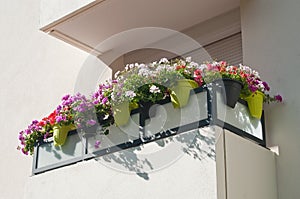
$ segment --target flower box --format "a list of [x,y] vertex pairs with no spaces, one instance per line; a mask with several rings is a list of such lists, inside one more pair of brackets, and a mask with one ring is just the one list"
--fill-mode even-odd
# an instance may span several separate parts
[[[234,108],[231,108],[226,105],[221,95],[221,89],[216,88],[212,89],[205,87],[201,87],[191,90],[188,104],[181,108],[174,108],[169,98],[158,102],[151,107],[157,110],[155,115],[150,114],[151,117],[145,117],[145,112],[139,108],[131,111],[131,117],[127,125],[119,127],[113,125],[109,127],[110,133],[107,135],[101,134],[97,134],[95,129],[86,133],[79,131],[70,131],[65,145],[59,147],[55,147],[52,141],[46,142],[40,142],[35,148],[33,169],[33,173],[35,174],[84,160],[105,155],[162,139],[195,129],[204,127],[217,125],[234,133],[252,140],[261,145],[265,145],[264,126],[263,116],[260,120],[252,117],[248,110],[246,102],[240,99]],[[100,140],[100,145],[96,147],[95,143]]]

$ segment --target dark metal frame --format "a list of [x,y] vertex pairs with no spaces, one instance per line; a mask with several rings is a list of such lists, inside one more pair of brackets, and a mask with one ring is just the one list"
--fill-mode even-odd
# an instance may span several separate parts
[[[131,114],[140,114],[140,131],[143,132],[143,136],[130,142],[126,142],[109,148],[109,152],[107,149],[102,149],[93,153],[89,153],[86,146],[81,157],[75,157],[71,159],[40,168],[38,168],[38,161],[39,147],[46,143],[42,140],[36,144],[34,151],[33,162],[33,166],[32,170],[33,174],[37,174],[57,168],[77,163],[78,162],[105,155],[119,151],[134,147],[140,146],[140,145],[152,142],[172,136],[177,135],[184,132],[198,128],[205,127],[211,125],[216,125],[228,130],[238,135],[251,140],[264,147],[266,146],[265,136],[265,132],[264,113],[261,119],[263,139],[262,140],[242,130],[237,128],[226,122],[218,119],[217,112],[217,105],[216,94],[218,89],[212,89],[211,93],[207,87],[200,87],[191,91],[191,94],[194,94],[202,92],[207,92],[207,118],[198,121],[161,132],[152,135],[151,139],[146,137],[144,133],[145,120],[148,118],[145,115],[145,110],[139,108],[132,111]],[[166,99],[156,103],[162,105],[168,103],[170,103],[170,99]],[[69,132],[68,136],[76,134],[78,132],[75,130]],[[246,106],[248,106],[246,102],[240,99],[239,98],[239,103],[241,103]],[[88,144],[88,137],[84,137],[84,142]]]

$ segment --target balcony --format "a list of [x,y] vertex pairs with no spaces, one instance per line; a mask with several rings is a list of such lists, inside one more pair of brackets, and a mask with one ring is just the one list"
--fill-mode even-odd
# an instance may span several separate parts
[[[110,134],[106,136],[96,133],[97,129],[93,127],[84,131],[70,131],[66,144],[61,147],[54,147],[51,140],[41,142],[36,146],[35,151],[33,173],[36,174],[80,161],[95,158],[127,149],[136,147],[168,138],[169,137],[178,136],[199,129],[208,129],[210,136],[215,136],[215,132],[213,127],[217,126],[252,141],[258,145],[265,146],[264,117],[260,120],[254,118],[250,115],[245,101],[239,100],[234,109],[227,106],[224,102],[221,89],[214,89],[210,93],[206,87],[202,87],[192,90],[188,105],[179,109],[175,109],[169,99],[163,100],[151,107],[153,114],[147,115],[149,110],[136,109],[131,112],[131,117],[130,121],[127,125],[119,127],[115,126],[110,126]],[[101,140],[101,144],[98,149],[94,145],[97,140]]]
[[[276,183],[275,154],[266,148],[264,121],[264,115],[260,120],[252,117],[249,113],[246,102],[240,99],[234,109],[227,106],[224,101],[222,95],[223,91],[219,89],[210,90],[204,87],[191,90],[190,99],[188,105],[180,109],[174,109],[169,99],[154,104],[150,110],[150,118],[148,110],[136,109],[131,112],[131,119],[127,125],[119,127],[113,126],[109,127],[111,133],[106,136],[101,134],[94,128],[69,132],[67,142],[61,147],[54,147],[51,139],[39,142],[35,149],[33,161],[33,177],[31,181],[31,186],[37,185],[44,180],[47,184],[63,193],[66,189],[70,190],[68,197],[72,196],[77,197],[81,194],[90,196],[96,189],[103,194],[103,198],[113,198],[118,195],[127,198],[183,198],[268,198],[272,199],[276,198]],[[190,28],[196,24],[202,23],[199,29],[209,30],[209,34],[196,35],[198,42],[204,45],[240,32],[240,17],[238,12],[232,12],[223,16],[223,14],[239,7],[240,1],[235,0],[217,1],[197,1],[191,0],[175,3],[171,0],[160,1],[118,0],[75,1],[73,7],[53,3],[42,0],[41,17],[41,30],[74,46],[91,53],[104,61],[123,47],[133,43],[137,43],[144,48],[162,39],[150,40],[138,40],[136,36],[126,40],[120,40],[110,45],[98,45],[111,36],[130,29],[144,27],[163,27],[188,33]],[[72,179],[73,184],[69,186],[62,181],[57,180],[53,182],[47,181],[50,176],[56,178]],[[215,25],[214,30],[209,29],[205,21],[212,19],[219,15],[219,20],[212,20]],[[73,190],[83,178],[86,185],[80,185],[80,193]],[[193,51],[189,46],[182,54]],[[95,142],[101,140],[99,147],[95,147]],[[28,198],[33,198],[33,193],[28,193]],[[101,162],[101,168],[97,170],[99,166],[96,162]],[[126,175],[128,171],[137,175]],[[228,22],[218,21],[227,18]],[[168,7],[172,7],[172,11],[167,11]],[[176,46],[185,46],[180,43]],[[56,12],[54,16],[50,11]],[[39,194],[44,193],[42,189]]]
[[[39,179],[49,176],[47,171],[55,169],[56,173],[48,172],[56,176],[66,175],[75,168],[94,170],[97,175],[95,162],[99,162],[108,168],[118,171],[134,173],[146,181],[153,178],[152,172],[163,169],[160,173],[171,172],[179,172],[178,168],[170,165],[178,165],[174,161],[179,159],[191,165],[199,178],[191,178],[187,176],[187,183],[194,183],[198,184],[195,194],[204,198],[227,198],[234,198],[238,198],[245,194],[252,195],[258,192],[269,198],[276,196],[275,155],[265,147],[264,118],[255,119],[249,114],[247,106],[243,100],[239,100],[234,109],[227,106],[224,102],[222,95],[222,89],[214,89],[210,91],[206,88],[201,87],[191,91],[188,105],[179,109],[174,109],[172,104],[168,99],[153,105],[149,113],[137,108],[131,112],[131,119],[127,125],[119,127],[111,126],[109,135],[102,135],[97,133],[95,128],[88,129],[84,132],[80,131],[70,131],[66,143],[60,148],[54,147],[52,141],[40,142],[35,148],[33,168],[33,174],[39,174]],[[102,140],[98,149],[94,145],[96,140]],[[178,190],[178,194],[187,194],[184,190]],[[86,162],[75,167],[70,164]],[[241,182],[247,185],[239,189]],[[124,175],[133,180],[131,175]],[[118,193],[119,189],[115,189],[114,194]],[[61,168],[70,165],[60,172]],[[172,177],[167,174],[166,178]],[[163,193],[158,190],[157,194]],[[148,113],[150,117],[146,118]]]

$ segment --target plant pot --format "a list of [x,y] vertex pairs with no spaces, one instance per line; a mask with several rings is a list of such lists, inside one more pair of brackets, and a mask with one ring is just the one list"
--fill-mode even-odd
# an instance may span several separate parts
[[113,116],[109,115],[106,119],[105,116],[106,115],[98,115],[97,113],[97,120],[99,124],[99,125],[104,126],[106,126],[112,123],[114,119]]
[[224,78],[220,80],[215,81],[218,82],[222,88],[224,84],[224,93],[222,90],[222,93],[223,99],[227,106],[234,108],[239,98],[241,91],[242,87],[242,83],[239,81],[227,78]]
[[141,108],[143,116],[144,119],[148,119],[152,117],[155,117],[156,113],[156,108],[154,103],[152,102],[141,102],[143,101],[139,102],[139,104]]
[[180,108],[186,106],[189,100],[190,92],[193,89],[198,87],[198,83],[193,80],[187,79],[180,79],[182,80],[178,80],[175,86],[172,90],[173,91],[171,94],[171,100],[173,104],[174,108]]
[[71,124],[72,125],[65,125],[59,126],[61,125],[55,125],[53,128],[53,134],[54,146],[60,146],[64,145],[65,142],[69,131],[75,129],[75,125]]
[[115,124],[118,126],[122,126],[127,124],[129,120],[130,116],[129,102],[127,101],[120,104],[112,106],[114,118]]
[[264,94],[262,92],[258,91],[256,91],[256,92],[249,96],[244,99],[247,101],[249,110],[252,117],[253,116],[255,118],[260,119],[262,115],[263,105]]

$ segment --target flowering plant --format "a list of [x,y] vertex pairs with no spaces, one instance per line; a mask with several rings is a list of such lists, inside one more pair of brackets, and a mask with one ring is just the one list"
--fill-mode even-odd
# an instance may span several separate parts
[[65,95],[62,99],[62,101],[52,113],[48,116],[39,121],[35,120],[24,130],[19,133],[19,139],[22,146],[18,147],[24,154],[33,154],[35,144],[41,139],[46,139],[53,136],[54,128],[58,126],[71,125],[76,125],[77,128],[84,128],[94,126],[98,121],[102,127],[104,134],[108,134],[108,127],[115,122],[116,115],[114,115],[113,106],[117,105],[123,102],[128,101],[131,108],[136,108],[142,102],[155,102],[172,96],[176,82],[181,79],[194,80],[196,85],[201,86],[205,84],[209,84],[219,79],[224,78],[232,79],[241,82],[242,88],[240,97],[245,98],[259,91],[263,93],[265,102],[282,101],[282,97],[279,95],[272,96],[269,94],[270,88],[268,84],[260,79],[258,72],[247,66],[241,65],[236,66],[230,65],[223,61],[217,62],[206,62],[200,65],[194,62],[189,57],[185,59],[175,59],[170,61],[163,57],[159,62],[155,62],[148,64],[130,64],[126,65],[125,70],[115,73],[115,80],[111,80],[99,85],[98,89],[95,91],[90,99],[79,93],[75,95]]
[[53,126],[55,125],[56,121],[56,109],[55,111],[51,113],[48,117],[43,118],[41,121],[33,120],[29,126],[26,129],[19,132],[19,139],[21,146],[18,146],[18,149],[22,151],[25,155],[29,155],[28,154],[32,155],[34,151],[34,147],[38,140],[43,139],[47,139],[47,138],[52,136],[53,132]]
[[155,62],[148,64],[138,64],[140,63],[126,65],[125,70],[117,72],[115,76],[118,82],[113,88],[112,97],[112,103],[119,103],[126,100],[136,104],[142,101],[145,102],[149,101],[153,102],[158,101],[170,96],[171,91],[170,89],[175,85],[177,80],[182,79],[188,79],[195,80],[200,87],[204,83],[200,69],[198,64],[192,61],[190,57],[189,57],[184,60],[182,59],[169,60],[163,57],[159,62]]
[[248,66],[245,66],[240,64],[239,66],[240,70],[242,70],[244,74],[244,77],[246,81],[245,88],[241,96],[243,98],[246,96],[248,96],[257,91],[264,93],[264,102],[268,102],[267,103],[276,101],[278,102],[282,102],[282,96],[278,94],[274,96],[272,96],[268,93],[270,90],[270,88],[267,82],[261,80],[260,76],[258,72],[252,69]]
[[210,83],[218,79],[223,78],[227,78],[232,79],[238,81],[242,83],[241,98],[244,98],[258,91],[262,92],[264,95],[264,101],[269,103],[275,101],[281,102],[283,98],[279,95],[271,96],[268,92],[271,90],[267,83],[261,80],[258,72],[252,69],[248,66],[245,66],[241,64],[237,66],[229,65],[223,61],[217,62],[215,61],[210,63],[208,62],[201,65],[205,83]]
[[77,95],[72,96],[72,102],[70,106],[71,117],[74,118],[74,124],[75,124],[77,128],[84,128],[94,126],[97,122],[96,113],[92,99],[87,99],[86,96],[83,95],[79,93],[75,94]]
[[103,129],[104,134],[108,134],[109,132],[107,128],[109,126],[114,123],[113,116],[112,108],[111,105],[111,101],[113,89],[113,85],[117,83],[117,82],[118,81],[115,80],[111,81],[107,81],[106,83],[100,84],[97,90],[93,93],[92,97],[92,101],[94,105],[95,111],[98,121],[101,125]]
[[63,96],[61,100],[61,104],[59,104],[54,112],[55,113],[54,118],[55,116],[55,124],[62,126],[63,125],[67,125],[74,124],[74,116],[73,118],[71,107],[74,102],[74,97],[68,94],[64,96]]

